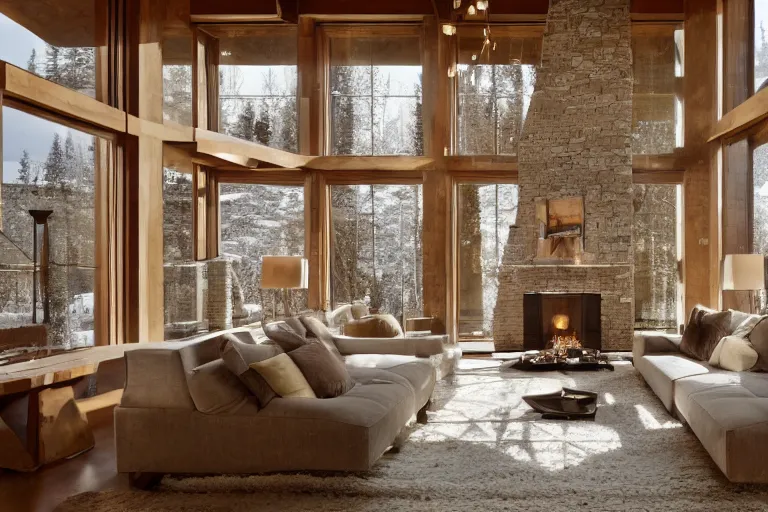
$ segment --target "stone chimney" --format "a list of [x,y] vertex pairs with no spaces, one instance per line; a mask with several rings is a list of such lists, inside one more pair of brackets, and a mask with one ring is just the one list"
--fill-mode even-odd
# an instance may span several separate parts
[[[511,228],[500,274],[499,292],[494,319],[494,338],[497,350],[521,349],[523,342],[523,294],[530,292],[565,293],[599,293],[601,297],[601,333],[603,350],[629,349],[632,343],[633,317],[632,169],[631,134],[633,80],[632,75],[630,0],[551,0],[543,41],[542,58],[519,146],[519,206],[516,226]],[[574,200],[583,207],[578,237],[555,241],[543,232],[542,216],[551,216],[551,205],[563,199]],[[563,258],[563,241],[570,243],[573,253]]]

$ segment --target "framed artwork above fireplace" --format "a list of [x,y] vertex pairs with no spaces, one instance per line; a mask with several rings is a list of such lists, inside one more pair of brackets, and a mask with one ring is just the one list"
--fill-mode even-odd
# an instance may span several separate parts
[[540,261],[551,261],[575,263],[579,263],[583,249],[584,227],[584,202],[581,196],[558,199],[537,199],[536,204],[536,219],[539,230],[539,236],[536,259]]

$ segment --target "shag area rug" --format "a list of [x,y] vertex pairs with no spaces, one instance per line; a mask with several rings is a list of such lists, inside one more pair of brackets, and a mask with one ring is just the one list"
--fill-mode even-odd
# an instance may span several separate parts
[[[88,511],[388,511],[492,511],[543,510],[548,512],[595,511],[747,511],[768,510],[768,486],[733,485],[724,478],[692,432],[671,417],[629,363],[616,363],[616,372],[553,373],[524,373],[514,370],[499,370],[496,362],[465,359],[455,376],[438,383],[428,425],[416,425],[399,453],[388,453],[369,473],[346,475],[279,474],[263,476],[225,476],[165,478],[159,488],[151,491],[108,491],[75,495],[58,508],[59,512]],[[543,420],[520,399],[522,395],[555,391],[564,386],[600,392],[599,407],[595,421]]]

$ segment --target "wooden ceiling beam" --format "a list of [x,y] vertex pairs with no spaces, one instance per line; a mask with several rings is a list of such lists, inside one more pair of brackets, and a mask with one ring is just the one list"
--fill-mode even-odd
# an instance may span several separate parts
[[198,128],[195,132],[195,141],[197,145],[197,152],[204,154],[246,167],[257,167],[259,162],[263,162],[269,167],[299,168],[307,164],[312,158],[269,147],[223,134]]
[[434,169],[434,161],[431,157],[417,156],[322,156],[313,158],[301,167],[305,169],[327,171],[419,171]]
[[709,138],[709,142],[713,141],[720,138],[729,138],[747,130],[768,117],[768,87],[758,92],[725,114],[716,125],[714,131]]

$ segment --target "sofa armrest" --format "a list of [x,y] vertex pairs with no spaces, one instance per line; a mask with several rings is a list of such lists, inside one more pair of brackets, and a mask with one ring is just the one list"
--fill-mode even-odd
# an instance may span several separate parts
[[448,340],[448,335],[435,335],[415,337],[373,338],[359,338],[340,335],[334,335],[333,339],[341,354],[345,355],[362,354],[380,354],[403,355],[422,357],[427,357],[443,353],[444,346]]
[[634,333],[633,348],[633,358],[638,359],[646,354],[661,353],[676,353],[680,351],[680,344],[683,336],[675,334],[668,334],[656,331],[638,331]]

